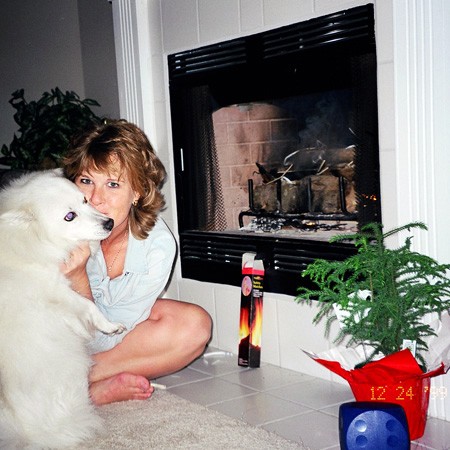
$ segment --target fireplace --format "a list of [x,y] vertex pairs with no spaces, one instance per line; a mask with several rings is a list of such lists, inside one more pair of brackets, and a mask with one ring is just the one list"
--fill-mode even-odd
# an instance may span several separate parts
[[181,266],[183,277],[239,286],[241,281],[241,257],[246,252],[255,252],[265,261],[265,291],[292,294],[304,280],[300,276],[302,269],[316,258],[343,259],[354,253],[354,248],[344,243],[328,243],[334,234],[350,233],[369,221],[381,221],[379,178],[376,63],[373,5],[366,5],[254,35],[170,55],[168,59]]

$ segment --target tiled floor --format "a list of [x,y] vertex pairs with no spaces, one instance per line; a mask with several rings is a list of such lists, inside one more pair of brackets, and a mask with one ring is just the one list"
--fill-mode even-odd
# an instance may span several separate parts
[[[355,400],[348,386],[323,380],[263,363],[260,368],[254,369],[241,368],[237,364],[237,356],[214,348],[208,348],[204,356],[185,369],[175,374],[157,379],[157,383],[165,385],[170,392],[191,401],[248,423],[274,432],[288,439],[299,442],[313,450],[339,450],[338,423],[339,404]],[[412,450],[428,449],[439,450],[450,450],[450,422],[429,418],[424,436],[410,446]]]

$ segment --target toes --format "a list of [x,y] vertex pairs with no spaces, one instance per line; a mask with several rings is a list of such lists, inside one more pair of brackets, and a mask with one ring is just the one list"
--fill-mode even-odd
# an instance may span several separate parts
[[150,398],[154,390],[149,381],[144,377],[124,372],[103,380],[91,384],[90,389],[91,398],[94,404],[98,406],[104,404],[121,401],[132,400],[144,400]]

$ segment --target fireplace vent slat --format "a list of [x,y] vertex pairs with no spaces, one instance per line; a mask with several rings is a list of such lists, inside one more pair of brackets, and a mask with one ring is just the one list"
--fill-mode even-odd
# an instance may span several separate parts
[[269,58],[287,54],[290,53],[297,53],[301,50],[309,50],[329,44],[337,43],[339,41],[347,41],[363,38],[367,36],[367,27],[363,26],[361,27],[350,31],[344,30],[335,30],[319,36],[296,37],[296,38],[287,37],[283,41],[279,40],[273,43],[269,43],[264,50],[264,58]]
[[184,251],[185,251],[184,258],[187,259],[201,259],[211,261],[241,264],[241,255],[234,255],[225,253],[220,251],[220,249],[208,249],[210,250],[191,248],[189,249],[185,248]]
[[190,236],[190,237],[182,240],[181,249],[182,259],[196,259],[210,261],[222,262],[241,265],[242,255],[245,252],[256,252],[256,247],[251,245],[244,246],[240,243],[237,245],[233,245],[233,242],[226,238],[222,239],[218,238],[212,239],[205,239],[204,236],[197,238],[194,236]]
[[227,42],[199,48],[184,52],[179,52],[168,57],[169,71],[172,78],[186,75],[196,73],[213,70],[244,64],[247,62],[247,56],[245,40],[238,39]]
[[310,248],[304,248],[298,247],[294,248],[285,246],[281,247],[275,246],[273,253],[273,270],[278,271],[287,272],[295,274],[299,277],[301,272],[305,269],[307,265],[315,261],[318,257],[323,259],[334,260],[342,259],[342,253],[330,251],[332,249],[322,249],[322,252],[318,255],[316,247]]
[[295,272],[296,274],[300,274],[301,271],[306,268],[306,266],[314,261],[314,259],[311,255],[308,259],[308,257],[300,256],[286,255],[275,253],[274,258],[273,264],[275,270],[287,270]]
[[373,19],[370,18],[367,8],[362,7],[353,9],[311,20],[294,25],[280,28],[271,32],[266,32],[263,36],[263,50],[264,58],[269,58],[310,49],[314,49],[318,47],[345,41],[351,43],[362,39],[373,38],[374,30]]

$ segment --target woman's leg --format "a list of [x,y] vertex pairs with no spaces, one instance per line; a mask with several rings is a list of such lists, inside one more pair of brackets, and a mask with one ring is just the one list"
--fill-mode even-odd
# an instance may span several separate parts
[[91,371],[90,378],[91,387],[90,391],[92,400],[96,404],[101,404],[130,399],[141,399],[150,397],[153,391],[147,378],[153,378],[172,373],[185,367],[202,353],[210,338],[211,332],[211,320],[208,314],[199,306],[174,300],[158,299],[153,307],[149,319],[141,323],[124,338],[122,342],[111,350],[94,355],[94,365]]

